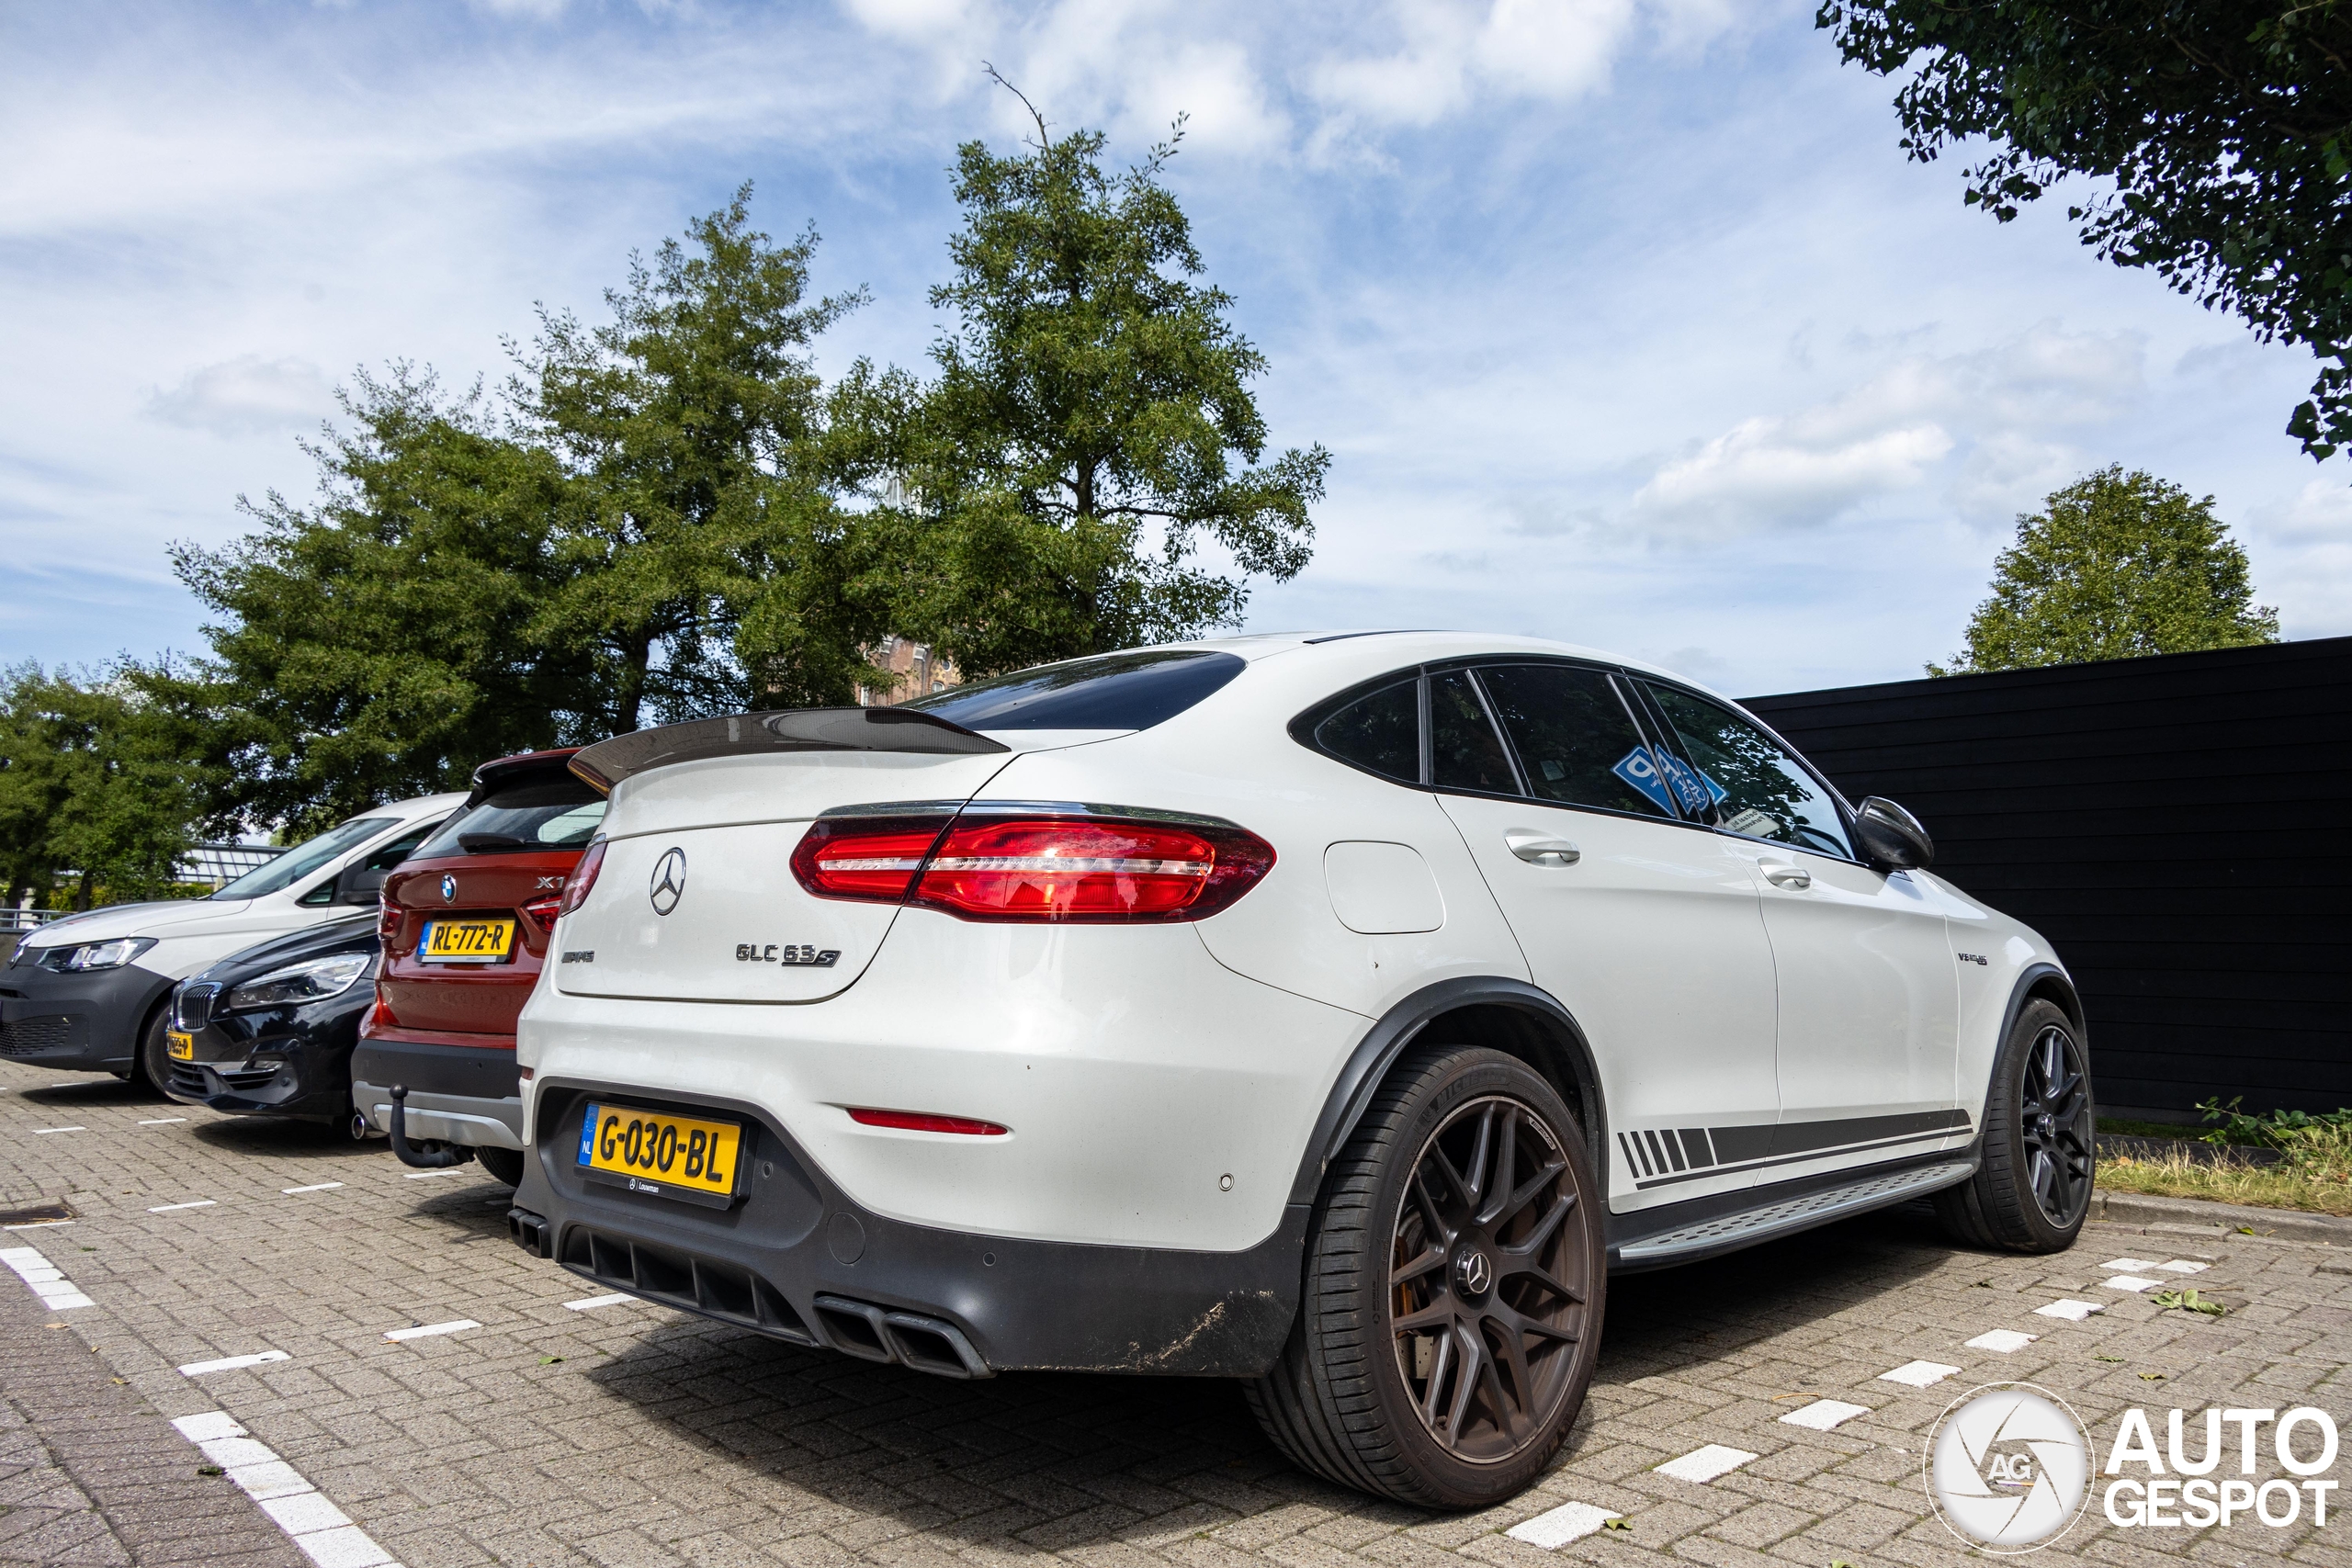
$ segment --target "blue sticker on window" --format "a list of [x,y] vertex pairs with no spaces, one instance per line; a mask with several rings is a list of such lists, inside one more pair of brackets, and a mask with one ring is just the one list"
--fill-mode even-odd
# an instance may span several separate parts
[[1655,759],[1647,748],[1635,748],[1613,765],[1611,772],[1665,810],[1673,810],[1672,796],[1679,796],[1685,815],[1699,815],[1728,794],[1709,776],[1668,754]]

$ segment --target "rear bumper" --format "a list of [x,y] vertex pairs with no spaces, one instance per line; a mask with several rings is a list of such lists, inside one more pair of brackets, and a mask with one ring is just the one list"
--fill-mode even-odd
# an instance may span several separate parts
[[662,1098],[742,1120],[747,1193],[728,1210],[689,1205],[582,1180],[574,1165],[582,1105],[594,1097],[643,1098],[643,1090],[542,1077],[536,1091],[535,1139],[513,1213],[516,1240],[594,1283],[789,1340],[953,1376],[1049,1370],[1240,1377],[1262,1376],[1278,1356],[1296,1314],[1307,1205],[1286,1205],[1272,1234],[1242,1252],[1212,1252],[1044,1241],[959,1232],[897,1221],[862,1207],[835,1187],[774,1117],[751,1103],[696,1094]]
[[61,974],[27,964],[0,969],[0,1057],[59,1070],[128,1072],[135,1062],[141,1027],[154,1006],[170,993],[175,980],[132,964],[111,969]]
[[441,1141],[463,1145],[523,1149],[523,1111],[514,1051],[506,1049],[432,1044],[369,1038],[361,1040],[351,1059],[350,1102],[373,1129],[389,1133],[392,1086],[406,1086],[405,1123],[409,1138]]

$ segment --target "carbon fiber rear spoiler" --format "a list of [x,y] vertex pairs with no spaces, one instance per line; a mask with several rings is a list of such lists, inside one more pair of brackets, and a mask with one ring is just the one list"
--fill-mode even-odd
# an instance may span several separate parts
[[568,764],[572,773],[604,794],[626,778],[667,766],[708,758],[775,752],[874,751],[943,755],[1001,753],[1011,748],[940,717],[898,706],[816,708],[749,713],[651,728],[610,739],[582,750]]

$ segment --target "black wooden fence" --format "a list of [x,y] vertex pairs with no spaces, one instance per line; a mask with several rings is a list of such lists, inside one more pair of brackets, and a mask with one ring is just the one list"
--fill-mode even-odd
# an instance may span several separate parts
[[2352,637],[1749,698],[1747,703],[1855,797],[1881,794],[1912,808],[1936,838],[1939,874],[2044,932],[2075,977],[2088,1013],[2095,1085],[2105,1113],[2177,1121],[2207,1096],[2244,1096],[2248,1110],[2352,1106]]

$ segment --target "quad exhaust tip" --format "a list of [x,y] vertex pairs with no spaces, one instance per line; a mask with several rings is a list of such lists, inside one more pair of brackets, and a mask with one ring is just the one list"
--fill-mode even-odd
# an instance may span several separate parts
[[960,1329],[942,1320],[822,1293],[811,1303],[828,1344],[837,1350],[865,1359],[902,1364],[915,1371],[958,1379],[981,1379],[994,1374]]

